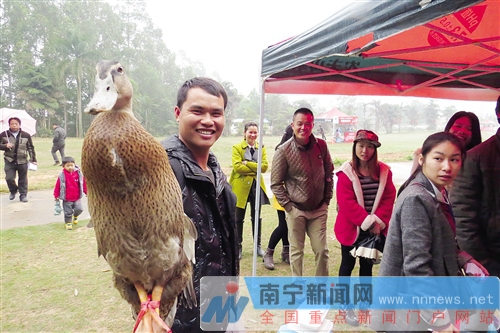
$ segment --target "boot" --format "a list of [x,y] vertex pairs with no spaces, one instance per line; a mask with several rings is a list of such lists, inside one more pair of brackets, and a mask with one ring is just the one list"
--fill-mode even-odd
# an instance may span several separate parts
[[284,245],[282,250],[281,255],[282,261],[287,263],[290,264],[289,251],[289,245]]
[[263,257],[263,261],[265,266],[268,270],[274,270],[275,266],[274,267],[273,255],[275,250],[273,249],[267,248],[267,250],[264,255]]

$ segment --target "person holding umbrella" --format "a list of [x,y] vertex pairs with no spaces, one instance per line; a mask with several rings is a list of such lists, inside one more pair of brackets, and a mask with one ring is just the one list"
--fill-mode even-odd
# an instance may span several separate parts
[[[0,150],[4,150],[4,159],[5,163],[4,168],[6,175],[6,180],[10,193],[9,199],[13,201],[18,191],[20,193],[20,202],[28,202],[27,196],[28,188],[28,163],[30,162],[36,165],[37,163],[34,146],[31,137],[28,133],[21,130],[21,120],[16,117],[11,117],[8,122],[9,124],[9,129],[0,133]],[[16,185],[16,171],[18,176],[18,182]]]
[[[341,262],[339,270],[339,276],[350,276],[357,260],[351,253],[358,243],[362,242],[374,235],[387,234],[388,227],[391,216],[396,195],[396,190],[392,180],[392,173],[389,166],[378,160],[377,150],[381,145],[377,136],[374,132],[367,130],[357,130],[352,152],[352,160],[344,163],[336,173],[338,180],[336,190],[338,210],[334,231],[337,239],[341,244]],[[370,258],[360,257],[359,276],[372,276],[373,262]],[[358,320],[353,310],[349,308],[345,314],[346,322],[353,326],[358,326]]]

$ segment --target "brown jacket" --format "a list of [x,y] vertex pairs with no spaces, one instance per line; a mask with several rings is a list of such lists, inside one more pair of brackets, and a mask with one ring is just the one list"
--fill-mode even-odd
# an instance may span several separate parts
[[271,177],[271,189],[280,205],[284,207],[286,211],[290,211],[292,205],[303,211],[310,211],[318,209],[324,203],[329,204],[333,196],[333,174],[334,166],[325,141],[321,139],[317,139],[311,133],[310,142],[307,148],[298,144],[294,137],[286,142],[277,149],[273,159]]

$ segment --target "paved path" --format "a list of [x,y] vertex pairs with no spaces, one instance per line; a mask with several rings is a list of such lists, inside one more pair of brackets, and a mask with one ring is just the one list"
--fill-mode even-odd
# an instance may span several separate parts
[[[58,222],[62,225],[64,221],[63,213],[56,216],[54,214],[54,205],[53,190],[43,190],[39,191],[28,191],[28,203],[19,202],[19,195],[12,201],[9,200],[9,194],[2,193],[0,205],[0,229],[3,230],[11,228],[46,224],[51,223]],[[81,220],[90,218],[87,206],[87,198],[85,195],[82,201],[85,211],[79,216]]]
[[[51,223],[63,223],[64,219],[63,214],[56,216],[54,214],[54,207],[53,190],[44,190],[40,191],[34,191],[28,192],[28,203],[20,203],[18,194],[14,200],[10,201],[7,194],[1,194],[0,211],[0,230],[4,230],[17,227],[39,225]],[[411,168],[411,162],[389,163],[393,172],[393,180],[396,186],[400,185],[409,177]],[[87,196],[82,199],[84,211],[80,217],[81,220],[90,218],[87,205]],[[270,173],[266,173],[264,176],[266,184],[268,187],[268,193],[272,193],[269,188],[270,180],[269,181]]]

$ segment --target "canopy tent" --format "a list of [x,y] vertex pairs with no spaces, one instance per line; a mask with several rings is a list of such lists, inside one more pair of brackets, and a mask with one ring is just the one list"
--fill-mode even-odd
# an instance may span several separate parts
[[355,137],[355,129],[358,122],[358,117],[349,115],[342,112],[338,109],[334,107],[330,110],[326,112],[315,117],[315,122],[332,122],[332,133],[334,133],[333,142],[337,143],[344,142],[353,142]]
[[378,0],[369,2],[356,2],[346,7],[315,27],[295,37],[264,50],[262,58],[262,74],[265,93],[319,94],[406,96],[468,100],[495,101],[500,91],[500,2],[496,0],[426,0],[418,1]]
[[[261,71],[262,83],[260,117],[260,126],[263,127],[265,93],[290,94],[318,94],[408,96],[464,100],[495,101],[500,93],[500,2],[496,0],[375,0],[352,3],[320,24],[297,36],[263,50]],[[260,187],[261,156],[260,155],[256,188]],[[253,276],[256,272],[256,245],[254,245],[254,259]],[[262,130],[259,135],[259,142],[262,142]],[[329,8],[321,8],[324,12]]]
[[338,109],[334,107],[330,110],[324,113],[317,116],[315,116],[315,121],[320,120],[333,122],[335,124],[357,124],[358,120],[358,117],[349,115],[342,112]]

